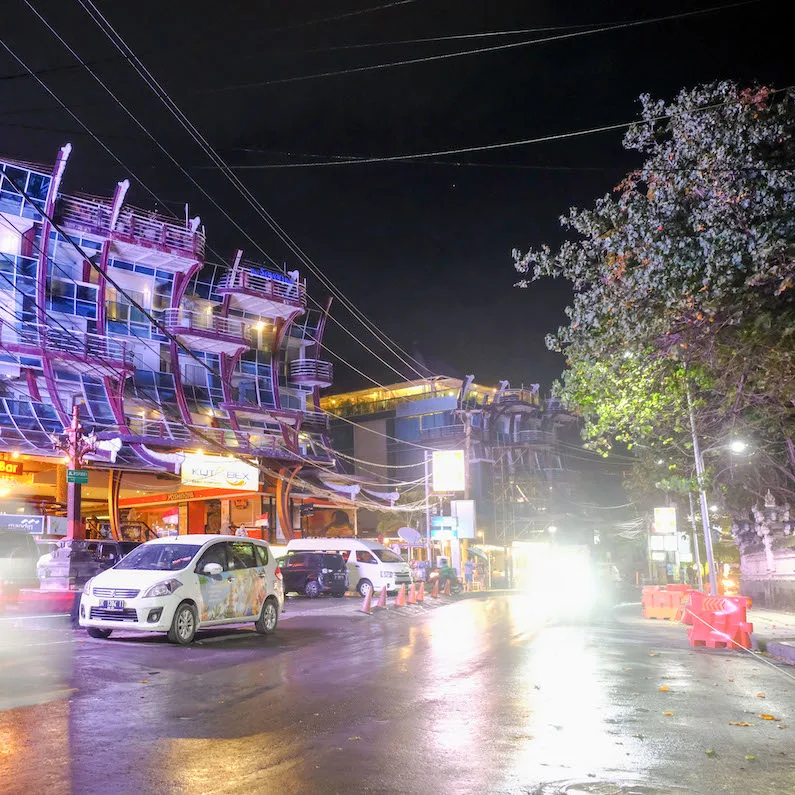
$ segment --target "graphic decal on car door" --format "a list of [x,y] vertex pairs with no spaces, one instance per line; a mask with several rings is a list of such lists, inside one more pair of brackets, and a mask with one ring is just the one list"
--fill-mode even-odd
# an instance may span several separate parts
[[[242,542],[224,542],[213,546],[203,556],[199,566],[199,581],[202,601],[201,622],[258,616],[266,595],[265,569],[257,568],[253,543]],[[216,575],[209,575],[201,573],[205,564],[210,562],[217,562],[223,566],[223,573]],[[216,551],[216,547],[223,548]]]

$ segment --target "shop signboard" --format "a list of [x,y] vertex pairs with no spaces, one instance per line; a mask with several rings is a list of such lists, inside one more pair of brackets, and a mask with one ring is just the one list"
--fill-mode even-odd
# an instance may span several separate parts
[[181,479],[183,485],[217,488],[225,488],[244,491],[257,491],[259,483],[259,471],[257,467],[237,459],[199,454],[186,454],[181,469]]
[[437,493],[460,492],[465,491],[465,477],[464,454],[462,450],[449,450],[445,451],[434,451],[432,455],[432,490]]
[[431,518],[431,538],[434,540],[450,540],[457,537],[458,520],[452,516],[437,516]]
[[27,533],[40,534],[44,533],[45,523],[45,516],[37,515],[11,514],[0,514],[0,530],[13,531]]

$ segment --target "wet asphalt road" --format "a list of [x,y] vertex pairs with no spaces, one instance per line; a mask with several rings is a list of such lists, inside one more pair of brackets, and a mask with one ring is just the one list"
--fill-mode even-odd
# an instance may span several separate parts
[[[200,642],[189,648],[172,647],[161,638],[120,634],[107,641],[89,639],[81,632],[32,629],[24,633],[24,675],[3,663],[6,694],[11,680],[28,701],[38,680],[43,691],[58,690],[43,659],[71,674],[61,698],[0,712],[0,793],[280,793],[456,793],[718,793],[795,793],[795,681],[793,668],[768,665],[763,658],[721,651],[690,650],[683,627],[639,619],[639,607],[618,608],[607,621],[589,626],[544,624],[521,596],[502,596],[461,602],[420,615],[384,618],[340,614],[329,600],[286,616],[277,636],[265,639],[246,628],[202,633]],[[761,720],[760,712],[781,720]]]

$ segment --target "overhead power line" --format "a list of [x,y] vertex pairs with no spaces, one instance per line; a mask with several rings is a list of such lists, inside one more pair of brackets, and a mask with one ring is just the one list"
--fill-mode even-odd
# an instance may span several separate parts
[[413,65],[493,52],[510,50],[540,44],[609,32],[718,12],[763,1],[764,0],[742,0],[740,2],[641,20],[605,25],[601,27],[527,40],[415,58],[405,59],[383,63],[296,76],[244,83],[194,91],[198,94],[208,94],[265,87],[269,86],[386,69],[394,67]]
[[[85,11],[120,52],[125,55],[136,72],[194,141],[220,170],[246,201],[290,250],[372,336],[393,355],[421,377],[426,377],[427,372],[423,373],[408,361],[414,359],[370,320],[333,283],[280,225],[232,171],[199,131],[176,104],[165,89],[136,55],[123,38],[91,0],[77,0]],[[381,358],[364,343],[354,336],[357,342],[402,378],[406,377]],[[54,34],[68,47],[63,40],[33,7],[28,0],[24,0]],[[263,250],[262,254],[278,268],[284,268]],[[179,169],[195,184],[199,185],[180,164]],[[69,48],[74,57],[79,58],[73,49]],[[138,123],[132,113],[126,112]],[[102,84],[89,68],[91,74]],[[176,162],[168,152],[169,159]],[[147,135],[156,140],[147,130]],[[225,217],[229,218],[228,214],[222,210]],[[262,251],[260,247],[252,240],[255,246]],[[158,146],[165,152],[164,148],[157,142]],[[250,241],[250,236],[243,232]],[[233,221],[239,230],[239,225]]]

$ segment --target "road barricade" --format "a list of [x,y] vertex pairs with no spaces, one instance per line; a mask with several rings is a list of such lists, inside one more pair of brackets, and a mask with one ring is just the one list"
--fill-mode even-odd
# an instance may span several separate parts
[[751,602],[750,598],[741,596],[729,597],[714,597],[698,592],[693,592],[689,595],[684,621],[689,624],[688,635],[691,647],[703,646],[710,648],[751,648],[750,634],[753,630],[753,625],[747,621],[747,610]]
[[682,611],[682,607],[689,592],[689,586],[683,585],[670,585],[668,586],[647,586],[643,588],[642,600],[643,616],[647,619],[673,620],[678,618]]

